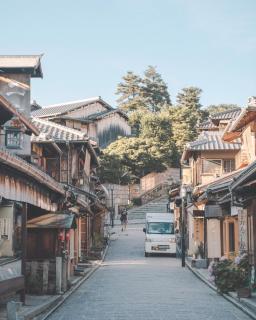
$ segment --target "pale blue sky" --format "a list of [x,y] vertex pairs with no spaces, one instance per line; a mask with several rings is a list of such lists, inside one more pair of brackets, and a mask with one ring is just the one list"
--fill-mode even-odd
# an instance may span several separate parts
[[149,65],[156,66],[168,85],[172,100],[181,88],[192,85],[203,89],[202,101],[203,105],[223,103],[234,103],[245,105],[249,96],[256,95],[256,0],[85,0],[16,0],[1,2],[1,43],[0,54],[30,54],[45,53],[42,62],[44,79],[34,79],[32,85],[32,98],[36,99],[40,104],[45,105],[72,100],[77,100],[99,95],[115,107],[115,92],[117,84],[128,69],[140,74]]

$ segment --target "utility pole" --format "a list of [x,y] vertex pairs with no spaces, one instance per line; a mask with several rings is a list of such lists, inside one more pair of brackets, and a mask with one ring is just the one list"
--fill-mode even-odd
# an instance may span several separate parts
[[185,198],[182,197],[182,201],[181,210],[182,215],[181,224],[182,222],[181,231],[181,255],[182,263],[182,267],[185,267]]
[[180,194],[181,196],[181,253],[182,267],[185,267],[185,210],[186,202],[187,190],[185,186],[181,186]]
[[110,223],[113,229],[114,225],[114,215],[115,215],[114,211],[114,207],[113,192],[114,188],[112,185],[110,189],[111,191],[111,206],[110,219]]
[[[25,281],[26,275],[26,266],[27,248],[27,203],[23,203],[22,210],[22,223],[21,227],[22,243],[22,255],[21,268],[21,272]],[[25,286],[24,288],[21,292],[20,296],[21,300],[22,303],[25,304]]]

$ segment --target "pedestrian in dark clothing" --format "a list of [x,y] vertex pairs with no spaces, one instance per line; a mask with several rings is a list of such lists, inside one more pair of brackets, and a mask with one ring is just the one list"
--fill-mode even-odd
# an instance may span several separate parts
[[122,229],[121,229],[122,231],[126,230],[128,219],[128,217],[127,210],[124,210],[121,214],[120,218]]

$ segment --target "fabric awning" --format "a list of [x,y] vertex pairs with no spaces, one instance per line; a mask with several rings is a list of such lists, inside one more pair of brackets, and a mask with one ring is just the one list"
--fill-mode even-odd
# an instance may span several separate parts
[[47,213],[49,214],[42,215],[38,217],[32,219],[27,222],[27,228],[42,228],[61,229],[69,229],[73,228],[74,230],[77,226],[76,225],[75,216],[74,214],[52,213]]

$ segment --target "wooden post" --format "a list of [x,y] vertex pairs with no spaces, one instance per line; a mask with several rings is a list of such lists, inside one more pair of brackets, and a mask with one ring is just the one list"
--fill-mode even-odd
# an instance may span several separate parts
[[25,304],[25,297],[26,279],[26,266],[27,248],[27,203],[23,203],[22,210],[22,224],[21,228],[22,240],[22,255],[21,268],[21,272],[24,277],[25,281],[24,289],[21,292],[20,298],[22,303]]
[[208,258],[207,245],[207,220],[205,216],[203,220],[204,226],[204,258],[206,259]]

